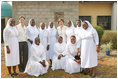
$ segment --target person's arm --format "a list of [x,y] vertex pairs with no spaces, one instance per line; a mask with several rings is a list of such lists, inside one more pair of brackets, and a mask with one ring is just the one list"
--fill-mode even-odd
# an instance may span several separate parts
[[47,50],[49,50],[50,43],[50,39],[49,30],[46,30],[48,35],[47,36],[47,41],[48,45],[47,46]]
[[28,41],[32,44],[33,42],[30,38],[30,34],[29,36],[30,32],[28,28],[27,26],[26,33],[26,37]]
[[10,37],[9,36],[9,30],[5,28],[3,32],[3,37],[4,41],[7,51],[8,54],[10,54],[9,42],[8,41]]

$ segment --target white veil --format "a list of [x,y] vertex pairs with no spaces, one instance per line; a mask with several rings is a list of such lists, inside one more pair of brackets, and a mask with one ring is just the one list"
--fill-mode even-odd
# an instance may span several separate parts
[[[48,29],[48,30],[52,28],[50,28],[50,24],[53,22],[49,22]],[[52,29],[56,29],[55,26],[54,21],[53,23],[53,28]]]
[[74,28],[74,24],[73,24],[72,20],[69,20],[68,23],[70,21],[71,23],[71,24],[70,28]]
[[45,25],[44,31],[46,28],[46,24],[47,23],[41,22],[40,25],[40,30],[42,30],[41,25],[44,23]]
[[[81,26],[80,26],[82,29],[82,20],[81,19],[77,20],[76,25],[79,20],[81,22]],[[76,27],[78,28],[78,24]]]

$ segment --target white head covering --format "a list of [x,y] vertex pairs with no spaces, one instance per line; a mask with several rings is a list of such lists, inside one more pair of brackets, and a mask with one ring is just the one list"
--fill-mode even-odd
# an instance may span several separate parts
[[88,28],[93,29],[94,29],[92,25],[91,25],[89,21],[85,20],[84,22],[85,22],[88,24]]
[[[82,29],[82,20],[80,19],[78,20],[77,20],[76,24],[79,20],[81,22],[81,26],[80,26]],[[78,25],[75,27],[79,28]]]
[[[32,26],[31,25],[30,23],[32,19],[30,19],[28,23],[28,26]],[[34,28],[36,25],[35,23],[35,25]]]
[[46,28],[46,24],[47,23],[41,22],[40,25],[40,30],[42,30],[41,25],[44,23],[45,25],[44,31]]
[[71,23],[71,24],[70,28],[74,28],[74,25],[72,21],[70,19],[68,22],[70,21]]
[[10,18],[7,22],[6,27],[5,28],[11,27],[10,26],[10,22],[12,18]]
[[[51,29],[50,26],[50,24],[53,22],[49,22],[48,29]],[[56,29],[55,26],[54,21],[53,23],[53,28],[52,29]]]

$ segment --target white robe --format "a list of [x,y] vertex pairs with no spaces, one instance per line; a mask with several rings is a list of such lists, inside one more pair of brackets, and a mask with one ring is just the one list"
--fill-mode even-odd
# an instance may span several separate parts
[[80,72],[80,64],[78,64],[75,60],[74,62],[75,57],[74,59],[75,55],[77,55],[77,50],[78,46],[77,43],[73,44],[69,43],[71,44],[67,44],[65,53],[66,57],[66,61],[64,70],[66,70],[64,71],[70,74]]
[[77,41],[79,40],[79,36],[80,36],[82,32],[80,31],[82,31],[82,27],[78,27],[78,25],[74,30],[74,31]]
[[47,60],[52,59],[54,54],[54,45],[57,41],[56,36],[57,38],[57,30],[54,28],[49,28],[48,31],[49,35],[48,33],[49,37],[49,39],[48,39],[50,47],[49,45],[49,51],[47,53]]
[[70,37],[73,35],[75,35],[74,31],[74,27],[68,27],[66,30],[67,42],[68,45],[70,42]]
[[65,68],[64,65],[65,67],[66,58],[65,57],[61,57],[61,59],[58,59],[58,57],[61,53],[63,56],[64,50],[65,52],[66,43],[63,43],[59,44],[61,43],[56,43],[54,46],[54,53],[55,53],[53,58],[52,65],[52,70],[59,69],[64,69]]
[[97,58],[96,45],[100,44],[99,43],[99,40],[98,35],[95,29],[88,28],[85,30],[83,29],[80,40],[81,40],[81,67],[84,68],[91,68],[97,66]]
[[61,29],[60,26],[57,27],[58,35],[63,37],[63,41],[66,43],[67,42],[67,38],[66,33],[67,26],[63,26]]
[[47,29],[42,30],[41,28],[40,30],[40,34],[39,35],[41,44],[43,45],[45,50],[46,50],[46,59],[48,59],[47,55],[48,57],[47,52],[48,54],[47,50],[47,47],[49,43],[48,38],[49,40],[49,34],[47,30]]
[[[30,75],[37,76],[42,75],[46,73],[47,73],[48,68],[49,66],[48,62],[46,60],[46,53],[44,48],[41,44],[39,45],[33,44],[31,47],[31,55],[26,66],[26,68],[24,72],[25,73],[29,74]],[[44,66],[40,63],[39,62],[43,60],[45,60],[46,62],[46,67],[42,67]]]
[[[13,27],[9,26],[5,28],[3,34],[5,46],[5,58],[6,66],[15,66],[19,64],[19,50],[18,37],[18,32],[16,28],[17,27]],[[9,46],[10,50],[10,54],[7,54],[7,51],[6,46]]]
[[28,41],[28,39],[32,40],[34,44],[34,41],[37,36],[38,38],[39,32],[39,31],[37,27],[36,26],[32,27],[34,26],[28,26],[26,30],[26,36],[28,44],[28,59],[30,56],[30,49],[32,44]]

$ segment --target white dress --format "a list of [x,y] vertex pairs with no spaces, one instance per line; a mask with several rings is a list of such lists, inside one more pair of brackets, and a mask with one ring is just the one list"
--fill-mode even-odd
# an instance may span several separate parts
[[79,37],[82,32],[81,33],[82,27],[78,27],[78,25],[74,30],[75,35],[78,42]]
[[49,35],[48,33],[49,37],[49,43],[50,47],[49,45],[49,51],[47,53],[47,60],[52,59],[54,54],[54,45],[57,41],[56,36],[57,38],[57,30],[54,28],[49,28],[48,31]]
[[[18,37],[18,32],[15,26],[13,27],[9,26],[5,28],[3,34],[5,46],[5,58],[6,66],[15,66],[19,64],[19,50]],[[7,51],[6,46],[9,46],[10,50],[10,54],[7,54]]]
[[81,67],[84,68],[91,68],[97,66],[97,58],[96,45],[100,44],[99,43],[99,40],[98,35],[95,29],[88,28],[88,29],[82,31],[81,38]]
[[66,33],[67,26],[63,26],[61,29],[60,26],[57,27],[58,35],[63,37],[63,41],[66,42],[67,42],[67,38]]
[[[26,68],[24,72],[25,73],[29,74],[30,75],[37,76],[42,75],[46,73],[47,73],[49,65],[47,61],[46,61],[46,55],[44,47],[40,44],[40,45],[33,44],[31,47],[31,55],[26,66]],[[44,66],[40,63],[39,62],[43,60],[45,60],[46,62],[46,67],[42,67]]]
[[78,64],[75,60],[74,62],[75,57],[74,59],[75,55],[77,55],[77,50],[78,46],[77,43],[73,44],[72,45],[71,43],[67,45],[66,48],[66,58],[65,69],[64,67],[65,72],[69,73],[70,74],[80,72],[80,64]]
[[38,37],[39,33],[39,31],[37,27],[36,26],[32,27],[34,26],[28,26],[26,30],[26,36],[27,40],[28,44],[28,59],[30,57],[30,53],[31,45],[32,45],[28,40],[29,39],[33,41],[33,44],[36,37]]
[[63,56],[64,50],[65,52],[66,43],[63,43],[59,44],[61,43],[56,43],[54,46],[54,53],[55,53],[53,58],[52,65],[52,70],[59,69],[64,69],[65,64],[66,60],[66,58],[65,57],[61,57],[61,59],[58,59],[58,57],[61,53]]
[[70,43],[70,38],[72,35],[76,35],[74,33],[74,27],[68,27],[66,30],[67,42],[67,44]]
[[47,50],[47,47],[49,43],[48,38],[49,40],[49,34],[47,30],[47,29],[42,30],[41,28],[40,31],[40,35],[39,33],[40,42],[44,47],[44,48],[46,52],[46,59],[48,59],[47,55],[48,57],[47,52],[48,54]]

